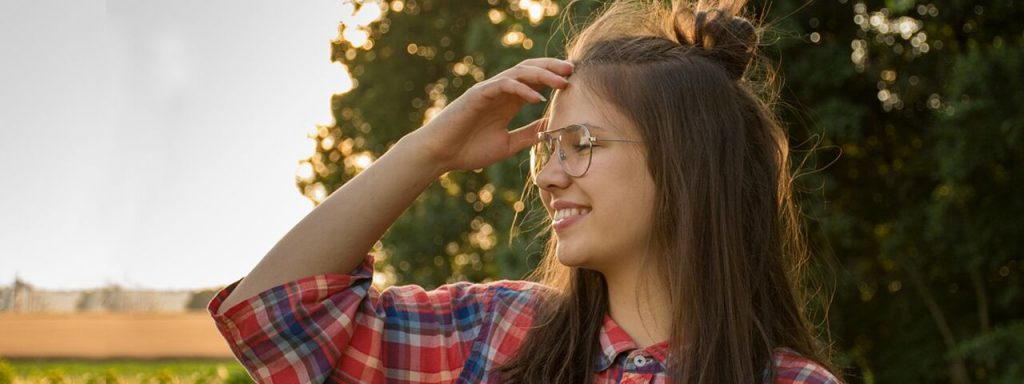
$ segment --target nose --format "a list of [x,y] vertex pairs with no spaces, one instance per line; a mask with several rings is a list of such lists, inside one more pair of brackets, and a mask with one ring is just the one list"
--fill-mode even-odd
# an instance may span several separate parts
[[556,153],[550,157],[548,162],[541,169],[537,174],[534,183],[537,187],[549,192],[555,189],[566,189],[573,179],[562,167],[557,156],[559,155]]

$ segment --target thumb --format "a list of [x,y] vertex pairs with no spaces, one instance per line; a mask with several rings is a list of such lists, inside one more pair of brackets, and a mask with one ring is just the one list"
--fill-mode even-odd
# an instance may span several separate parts
[[510,138],[507,156],[511,156],[522,150],[530,147],[538,142],[537,133],[543,130],[543,128],[546,124],[546,118],[540,118],[524,126],[510,132]]

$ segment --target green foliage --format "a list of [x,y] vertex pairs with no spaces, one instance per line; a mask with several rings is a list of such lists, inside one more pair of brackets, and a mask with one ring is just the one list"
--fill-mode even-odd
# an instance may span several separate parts
[[43,380],[44,383],[51,384],[64,384],[67,382],[64,370],[59,368],[53,368],[47,372]]
[[[768,4],[768,57],[778,64],[785,82],[779,114],[790,128],[796,163],[808,156],[797,185],[816,262],[816,278],[830,283],[814,307],[825,321],[849,382],[1024,382],[1019,361],[1023,306],[1024,202],[1019,192],[1024,176],[1024,23],[1024,8],[1012,1],[934,3],[912,0],[811,2],[783,0],[751,4],[756,15]],[[332,46],[334,59],[345,63],[359,82],[354,90],[331,99],[337,124],[319,128],[316,151],[309,160],[316,172],[312,180],[299,180],[298,189],[313,199],[319,187],[330,194],[360,171],[352,160],[366,152],[376,159],[401,137],[421,125],[429,111],[455,98],[476,82],[530,56],[561,56],[562,39],[553,16],[532,24],[514,0],[457,2],[412,0],[371,26],[372,49],[356,48],[341,40]],[[378,262],[377,271],[394,275],[398,284],[419,284],[429,288],[450,281],[520,278],[535,265],[544,238],[537,238],[537,217],[522,216],[539,208],[535,200],[520,203],[523,232],[511,240],[508,233],[527,174],[525,154],[482,170],[450,173],[429,188],[383,237],[377,250],[388,256]],[[542,113],[540,106],[528,106],[513,125],[523,124]],[[501,44],[503,35],[520,32],[533,43]],[[597,3],[585,1],[571,7],[583,19]],[[559,12],[565,12],[566,1],[558,1]]]
[[244,371],[233,371],[227,378],[224,382],[226,384],[253,384],[254,382],[248,374]]
[[154,384],[170,384],[174,380],[174,376],[170,370],[166,368],[162,368],[154,373],[147,381]]
[[91,384],[121,384],[122,381],[116,369],[108,368],[101,373],[96,376],[89,377],[86,383]]
[[13,383],[16,376],[16,372],[14,368],[4,359],[0,358],[0,384],[9,384]]
[[199,375],[192,384],[211,384],[215,382],[215,376],[212,374],[205,374],[203,375]]
[[990,368],[987,372],[991,372],[992,367],[1003,367],[1001,371],[992,372],[992,377],[981,377],[991,383],[1019,383],[1024,375],[1024,362],[1019,358],[1024,355],[1024,321],[1017,321],[1008,325],[997,327],[988,332],[962,342],[953,349],[949,354],[966,359],[975,359],[978,364]]
[[[12,376],[12,383],[16,378],[20,382],[57,382],[62,381],[68,383],[111,384],[136,383],[171,383],[214,384],[229,382],[251,382],[244,368],[235,361],[209,360],[172,360],[142,361],[124,360],[102,361],[60,360],[16,360],[7,365]],[[0,384],[4,384],[3,380],[4,364],[0,361]]]
[[1024,202],[1014,190],[1024,176],[1024,148],[1020,138],[1024,124],[1021,106],[1024,68],[1021,26],[1016,21],[1024,11],[1010,2],[936,4],[927,2],[812,3],[797,12],[798,2],[774,3],[773,15],[795,12],[786,23],[788,36],[801,37],[779,45],[789,104],[794,106],[786,115],[794,129],[793,143],[821,136],[821,147],[810,160],[818,169],[838,158],[830,167],[804,177],[802,199],[816,253],[824,260],[836,260],[834,296],[828,320],[842,360],[852,363],[846,377],[852,382],[971,382],[1002,378],[1016,383],[1024,380],[1019,367],[1006,360],[986,358],[981,349],[961,347],[972,340],[988,340],[996,329],[1020,335],[1020,328],[1001,328],[1022,316],[1021,277],[1024,267],[1018,257],[1024,248],[1021,236]]

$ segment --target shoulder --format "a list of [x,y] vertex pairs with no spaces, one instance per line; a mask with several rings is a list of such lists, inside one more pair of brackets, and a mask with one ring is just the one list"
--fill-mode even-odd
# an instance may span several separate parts
[[418,285],[403,285],[390,287],[381,292],[383,300],[404,303],[429,303],[434,305],[447,306],[451,305],[456,308],[469,306],[491,308],[513,306],[532,305],[535,298],[550,288],[535,282],[520,280],[500,280],[486,283],[458,282],[444,284],[430,291]]
[[512,296],[510,297],[528,296],[551,288],[538,283],[524,280],[500,280],[491,282],[477,283],[462,281],[444,284],[433,289],[427,289],[418,285],[397,285],[386,288],[382,293],[388,293],[394,295],[426,295],[430,297],[455,298],[470,295]]
[[789,348],[776,348],[773,355],[773,360],[775,372],[774,384],[838,384],[842,382],[831,372],[827,368]]
[[492,282],[481,284],[491,295],[493,301],[500,304],[524,303],[531,302],[551,289],[543,284],[522,280],[500,280]]

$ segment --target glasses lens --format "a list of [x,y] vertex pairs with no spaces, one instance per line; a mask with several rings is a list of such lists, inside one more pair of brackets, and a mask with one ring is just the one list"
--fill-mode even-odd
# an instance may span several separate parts
[[[565,172],[574,177],[582,176],[588,170],[591,159],[591,148],[590,131],[583,125],[572,125],[556,133],[557,137],[548,136],[550,140],[543,140],[532,147],[530,156],[531,166],[531,175],[535,180],[552,156],[558,156],[560,164]],[[555,154],[554,147],[556,141],[560,149]]]
[[585,126],[579,125],[574,125],[565,129],[561,135],[559,157],[566,172],[575,177],[582,176],[587,170],[589,166],[591,158],[591,145],[590,132]]

